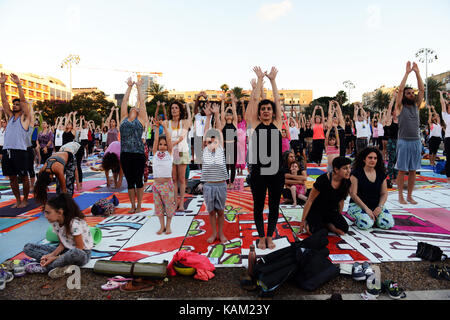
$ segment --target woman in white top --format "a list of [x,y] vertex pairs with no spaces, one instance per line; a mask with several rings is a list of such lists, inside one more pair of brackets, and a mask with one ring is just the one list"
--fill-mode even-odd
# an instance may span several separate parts
[[450,102],[448,99],[449,94],[447,92],[447,99],[444,98],[444,92],[440,91],[438,91],[440,95],[440,100],[442,111],[442,119],[444,120],[445,126],[445,134],[444,145],[446,152],[446,163],[445,170],[447,178],[447,181],[450,185]]
[[[173,147],[173,162],[172,177],[175,184],[175,193],[177,197],[176,203],[177,203],[177,211],[184,211],[184,200],[186,184],[186,167],[190,162],[188,141],[187,140],[187,134],[192,122],[191,114],[189,106],[185,107],[182,103],[175,101],[171,105],[168,117],[170,119],[164,122],[170,135]],[[180,190],[179,199],[178,196],[178,184]]]
[[435,160],[438,149],[441,142],[442,128],[440,124],[440,119],[434,107],[428,105],[428,114],[429,112],[428,122],[430,130],[429,147],[429,157],[431,166],[435,166],[436,164]]
[[61,147],[63,144],[63,134],[65,130],[63,122],[64,121],[64,117],[59,117],[56,119],[55,126],[56,130],[55,131],[55,137],[54,146],[55,152],[58,152]]
[[[159,136],[159,130],[155,130],[155,136],[153,148],[155,151],[153,158],[153,174],[154,182],[152,187],[154,198],[155,208],[155,212],[159,219],[161,227],[157,234],[159,235],[163,233],[170,234],[171,232],[171,220],[176,210],[175,193],[174,184],[172,178],[173,154],[173,148],[170,133],[164,121],[156,120],[156,127],[163,126],[164,132],[166,135]],[[164,215],[167,215],[167,222],[165,223]]]

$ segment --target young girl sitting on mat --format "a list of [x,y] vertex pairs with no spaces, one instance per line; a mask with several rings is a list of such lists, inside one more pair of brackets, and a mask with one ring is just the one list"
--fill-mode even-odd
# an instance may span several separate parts
[[[155,153],[153,157],[153,178],[154,176],[153,192],[155,207],[155,212],[159,219],[161,227],[157,234],[161,235],[164,231],[167,235],[171,233],[171,220],[176,210],[175,192],[174,185],[172,178],[173,152],[173,147],[170,133],[165,122],[157,120],[156,123],[156,128],[162,125],[165,135],[159,136],[159,130],[155,130],[153,149]],[[164,214],[167,218],[167,221],[165,222]]]
[[[203,140],[206,145],[203,150],[202,161],[202,181],[204,181],[203,192],[206,207],[209,215],[212,232],[211,236],[207,240],[208,243],[214,243],[218,235],[221,242],[224,243],[228,241],[224,234],[223,229],[225,220],[224,215],[225,204],[227,195],[227,185],[228,173],[226,167],[224,149],[224,141],[222,132],[223,126],[220,120],[219,109],[218,105],[214,105],[212,111],[209,103],[205,109],[206,119],[205,132],[203,136]],[[215,121],[215,128],[210,130],[211,111],[214,113]],[[217,230],[216,223],[218,224]]]
[[24,246],[24,253],[28,256],[37,260],[39,262],[28,264],[26,268],[27,273],[45,273],[49,272],[49,276],[53,278],[63,275],[67,267],[71,265],[83,266],[90,260],[91,254],[91,250],[94,244],[92,235],[89,227],[84,219],[84,216],[70,194],[63,193],[46,201],[44,212],[46,217],[51,224],[54,232],[59,237],[59,244],[58,246],[29,243]]

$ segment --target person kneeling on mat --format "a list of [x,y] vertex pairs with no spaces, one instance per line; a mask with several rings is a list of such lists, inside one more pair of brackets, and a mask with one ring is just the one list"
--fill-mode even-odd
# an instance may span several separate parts
[[78,171],[75,156],[81,146],[76,142],[71,142],[62,146],[59,152],[55,153],[45,161],[45,165],[40,169],[34,189],[34,194],[36,201],[45,204],[47,200],[47,192],[48,186],[52,181],[54,175],[56,178],[56,194],[67,193],[73,196],[75,181],[77,185],[77,190],[80,190],[80,186],[78,178]]
[[60,241],[58,247],[47,245],[28,243],[24,246],[24,253],[28,256],[37,260],[39,262],[27,264],[26,269],[26,273],[45,273],[49,272],[49,276],[53,278],[58,277],[64,274],[68,266],[73,265],[82,266],[89,262],[91,255],[91,251],[94,245],[93,239],[90,228],[84,219],[84,216],[70,194],[63,193],[48,200],[44,210],[45,216],[52,225],[54,233],[57,234]]
[[341,213],[343,209],[345,199],[347,198],[350,189],[351,159],[343,157],[338,157],[333,160],[332,167],[332,172],[326,173],[317,178],[314,184],[304,208],[302,220],[300,226],[300,232],[305,228],[308,234],[312,234],[324,228],[338,235],[343,235],[348,232],[349,227],[345,219]]

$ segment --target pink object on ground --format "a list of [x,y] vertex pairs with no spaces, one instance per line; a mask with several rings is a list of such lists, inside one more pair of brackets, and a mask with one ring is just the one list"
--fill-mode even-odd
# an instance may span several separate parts
[[191,267],[196,269],[199,276],[202,281],[207,278],[211,278],[206,271],[211,272],[215,270],[214,265],[210,262],[208,258],[199,254],[195,252],[182,250],[177,252],[174,256],[172,260],[167,267],[168,273],[171,276],[175,276],[176,272],[173,267],[173,264],[178,261],[187,267]]
[[405,210],[434,224],[449,231],[450,231],[450,211],[446,209],[442,208],[425,209],[421,208],[422,209],[405,209]]

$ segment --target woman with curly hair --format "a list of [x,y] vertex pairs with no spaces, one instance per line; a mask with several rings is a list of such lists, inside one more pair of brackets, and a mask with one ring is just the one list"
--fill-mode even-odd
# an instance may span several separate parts
[[352,174],[350,178],[351,182],[350,194],[351,198],[349,207],[347,212],[351,217],[355,219],[355,223],[358,228],[363,230],[367,230],[375,225],[382,229],[391,229],[394,225],[394,220],[391,213],[385,207],[385,203],[388,195],[385,169],[382,155],[378,149],[370,147],[362,150],[357,156],[354,162]]

